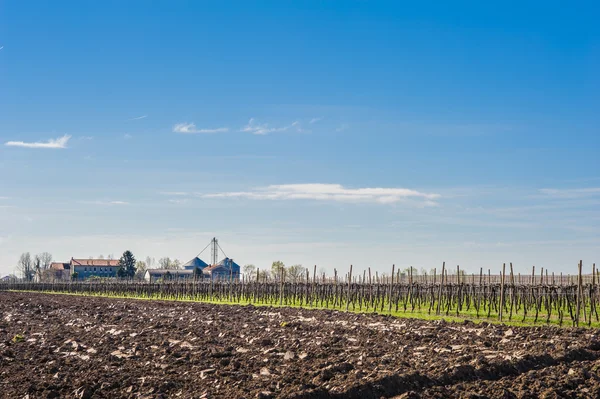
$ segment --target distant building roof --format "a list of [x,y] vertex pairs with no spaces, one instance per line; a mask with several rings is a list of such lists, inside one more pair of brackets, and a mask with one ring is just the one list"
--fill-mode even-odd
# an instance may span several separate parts
[[170,274],[177,274],[181,275],[188,274],[193,274],[194,272],[193,270],[179,269],[147,269],[148,274],[165,274],[169,273]]
[[76,266],[91,266],[110,267],[114,267],[119,266],[119,260],[99,259],[71,259],[71,265]]
[[207,272],[212,272],[218,270],[225,270],[230,271],[230,267],[235,271],[239,271],[240,270],[240,266],[231,259],[229,258],[225,258],[218,263],[214,265],[211,265],[205,268],[203,271],[209,273]]
[[70,263],[52,262],[54,263],[51,263],[49,268],[57,271],[64,270],[69,270],[70,268]]
[[234,260],[229,258],[225,258],[221,260],[217,265],[222,265],[227,267],[231,266],[235,269],[236,268],[240,269],[240,265],[239,265],[233,261]]
[[196,257],[184,264],[183,267],[186,269],[193,269],[198,268],[203,269],[209,265],[206,263],[198,257]]
[[213,265],[209,266],[202,271],[206,272],[211,272],[217,270],[229,270],[229,267],[221,264],[215,264],[217,265]]

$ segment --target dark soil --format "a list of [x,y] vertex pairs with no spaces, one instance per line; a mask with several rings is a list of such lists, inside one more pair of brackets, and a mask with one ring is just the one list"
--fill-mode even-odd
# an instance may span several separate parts
[[0,397],[9,398],[380,398],[600,398],[600,330],[548,328],[519,328],[485,324],[433,322],[328,311],[241,306],[232,306],[0,292]]

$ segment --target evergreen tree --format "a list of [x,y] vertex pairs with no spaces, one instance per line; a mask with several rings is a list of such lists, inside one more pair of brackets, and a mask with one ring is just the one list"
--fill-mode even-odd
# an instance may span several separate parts
[[120,268],[117,274],[120,277],[126,277],[131,279],[135,276],[136,270],[136,261],[134,256],[131,251],[127,250],[123,254],[119,261],[119,266]]

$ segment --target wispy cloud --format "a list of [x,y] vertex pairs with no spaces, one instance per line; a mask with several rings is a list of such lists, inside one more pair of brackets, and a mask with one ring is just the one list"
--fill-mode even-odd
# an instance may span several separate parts
[[318,122],[324,119],[323,117],[315,117],[317,118],[312,118],[309,122],[309,124],[313,124]]
[[144,119],[148,117],[147,115],[142,115],[144,116],[140,116],[129,119],[126,121],[131,121]]
[[299,125],[299,121],[294,121],[289,125],[281,127],[272,127],[268,124],[257,124],[254,118],[251,118],[247,124],[241,129],[242,132],[246,132],[251,133],[257,135],[266,135],[270,133],[287,131],[288,130],[295,127],[301,132]]
[[415,190],[402,188],[346,188],[339,184],[317,184],[297,184],[273,185],[263,188],[258,188],[251,191],[217,193],[201,195],[205,198],[244,198],[260,200],[312,200],[346,202],[365,202],[385,204],[390,204],[412,199],[416,199],[421,201],[423,205],[433,206],[438,204],[434,201],[440,198],[440,194],[419,192]]
[[577,198],[581,198],[593,196],[600,195],[600,187],[591,187],[589,188],[560,189],[552,189],[548,188],[540,189],[539,192],[544,195],[555,198],[566,198],[570,199]]
[[4,47],[5,46],[0,46],[0,50],[2,50]]
[[127,140],[132,139],[133,136],[130,134],[126,134],[122,137]]
[[51,139],[45,142],[34,142],[12,141],[6,142],[5,146],[19,147],[28,148],[35,148],[58,149],[62,149],[67,148],[66,146],[68,142],[71,137],[70,135],[65,135],[56,139]]
[[188,202],[189,202],[189,200],[185,198],[181,199],[169,199],[168,202],[175,204],[184,204]]
[[337,132],[341,132],[346,130],[350,127],[349,126],[348,124],[343,124],[339,126],[334,130]]
[[228,132],[229,129],[225,127],[220,128],[204,129],[198,129],[194,123],[178,123],[173,126],[173,132],[177,133],[188,134],[202,134],[219,133]]
[[173,196],[188,196],[189,194],[188,192],[170,191],[165,191],[164,192],[160,192],[158,193],[162,195]]
[[82,203],[86,204],[110,206],[113,205],[117,206],[122,205],[129,205],[130,203],[125,201],[115,200],[113,201],[83,201]]

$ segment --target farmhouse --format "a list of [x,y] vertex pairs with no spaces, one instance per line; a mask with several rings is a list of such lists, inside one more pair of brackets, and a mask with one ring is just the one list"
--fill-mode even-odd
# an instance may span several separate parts
[[86,279],[94,276],[108,278],[113,278],[117,276],[117,272],[119,268],[119,260],[103,259],[79,259],[71,258],[70,262],[67,263],[55,262],[50,265],[50,269],[53,274],[53,279],[60,280],[70,280],[75,272],[78,280]]
[[99,259],[71,259],[70,265],[71,273],[77,273],[79,279],[85,279],[94,276],[110,278],[117,276],[117,272],[119,268],[119,260]]
[[50,264],[49,271],[50,269],[49,278],[52,280],[68,280],[71,278],[70,267],[70,263],[54,262]]

